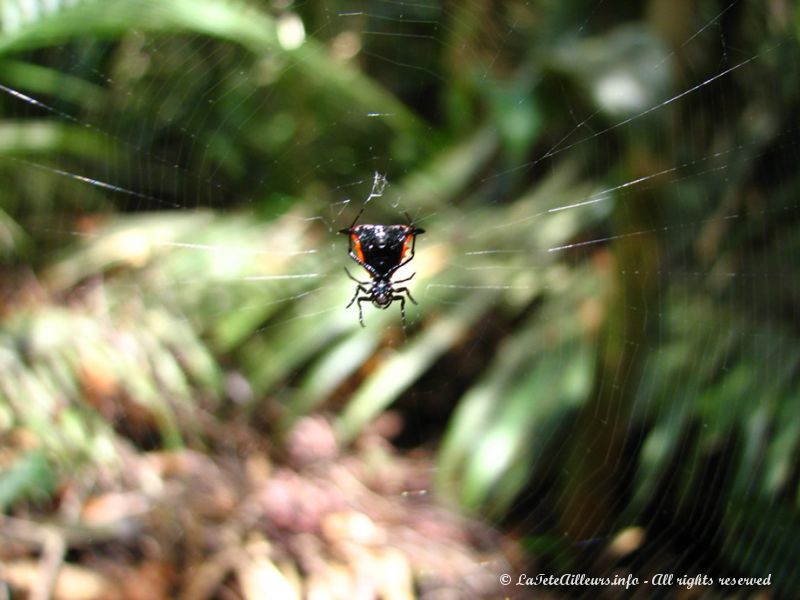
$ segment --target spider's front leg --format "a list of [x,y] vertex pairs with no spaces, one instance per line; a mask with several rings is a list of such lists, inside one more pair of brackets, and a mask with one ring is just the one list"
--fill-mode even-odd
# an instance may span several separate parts
[[371,283],[368,281],[361,281],[356,278],[348,271],[346,267],[344,269],[348,277],[353,281],[361,285],[368,285]]
[[[400,288],[395,288],[395,293],[399,293],[397,294],[403,293],[407,294],[409,300],[410,300],[416,305],[418,304],[411,294],[409,289],[405,287],[398,287]],[[396,298],[404,298],[401,296],[396,296]]]
[[369,290],[360,284],[357,287],[354,295],[350,302],[347,304],[345,308],[349,308],[356,300],[359,296],[359,293],[363,293],[369,296]]
[[417,273],[412,273],[410,276],[403,279],[397,280],[393,282],[394,284],[407,282],[411,280],[416,274]]
[[[393,301],[396,300],[400,302],[401,318],[403,329],[405,333],[406,328],[406,324],[405,301],[405,297],[401,295],[393,295]],[[400,288],[395,291],[399,291],[406,288]]]
[[366,301],[371,303],[372,299],[369,297],[359,297],[358,300],[359,321],[362,327],[365,328],[365,324],[363,320],[362,302]]

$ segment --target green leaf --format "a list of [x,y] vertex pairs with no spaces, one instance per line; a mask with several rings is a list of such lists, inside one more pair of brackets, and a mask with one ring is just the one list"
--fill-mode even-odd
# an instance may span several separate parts
[[54,491],[57,481],[56,475],[52,465],[43,451],[35,450],[24,454],[19,458],[6,470],[0,474],[0,511],[5,512],[16,503],[24,500],[39,501],[48,499]]

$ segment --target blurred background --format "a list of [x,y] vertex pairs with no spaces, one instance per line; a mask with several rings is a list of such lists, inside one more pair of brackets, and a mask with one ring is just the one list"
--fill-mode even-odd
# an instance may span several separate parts
[[[792,597],[800,587],[800,319],[800,203],[800,72],[797,7],[790,0],[484,1],[5,0],[0,12],[0,598],[351,598],[642,597]],[[423,228],[413,260],[397,273],[416,299],[402,324],[398,302],[383,311],[365,303],[362,329],[344,266],[361,280],[368,274],[348,257],[347,229],[362,209],[359,223],[407,223]],[[637,577],[639,586],[501,586],[501,573]],[[652,586],[642,583],[657,574],[768,578],[769,585]],[[382,194],[370,196],[376,173],[389,181]]]

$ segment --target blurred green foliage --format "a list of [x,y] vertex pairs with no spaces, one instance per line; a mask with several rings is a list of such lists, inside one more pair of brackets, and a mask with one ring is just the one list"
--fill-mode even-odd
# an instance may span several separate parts
[[[787,565],[800,534],[797,298],[797,127],[800,81],[797,10],[787,2],[603,3],[599,10],[581,2],[433,3],[246,3],[227,0],[118,1],[4,3],[0,44],[0,237],[5,305],[0,333],[0,436],[25,428],[39,437],[38,450],[20,456],[0,478],[0,505],[7,509],[74,465],[113,460],[113,428],[145,447],[203,443],[196,410],[226,419],[232,412],[268,422],[277,438],[299,414],[337,405],[341,440],[350,441],[394,401],[421,420],[446,416],[438,469],[440,488],[469,510],[518,519],[532,547],[560,566],[582,556],[586,538],[606,540],[625,527],[642,526],[650,536],[635,558],[642,564],[693,539],[702,559],[725,572],[772,573],[782,590],[797,589],[799,573]],[[366,330],[344,308],[353,288],[342,273],[346,244],[331,231],[349,220],[376,170],[395,182],[370,209],[370,220],[396,219],[399,206],[424,223],[413,289],[425,291],[404,339],[394,312],[368,311]],[[141,421],[119,423],[117,406],[142,408]]]

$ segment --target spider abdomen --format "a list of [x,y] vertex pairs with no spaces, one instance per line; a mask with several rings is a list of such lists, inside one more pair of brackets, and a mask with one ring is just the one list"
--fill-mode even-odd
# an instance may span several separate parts
[[414,236],[420,234],[422,230],[417,229],[410,225],[383,225],[363,224],[351,228],[350,232],[352,249],[357,259],[374,277],[383,278],[392,274],[403,262],[410,250]]

